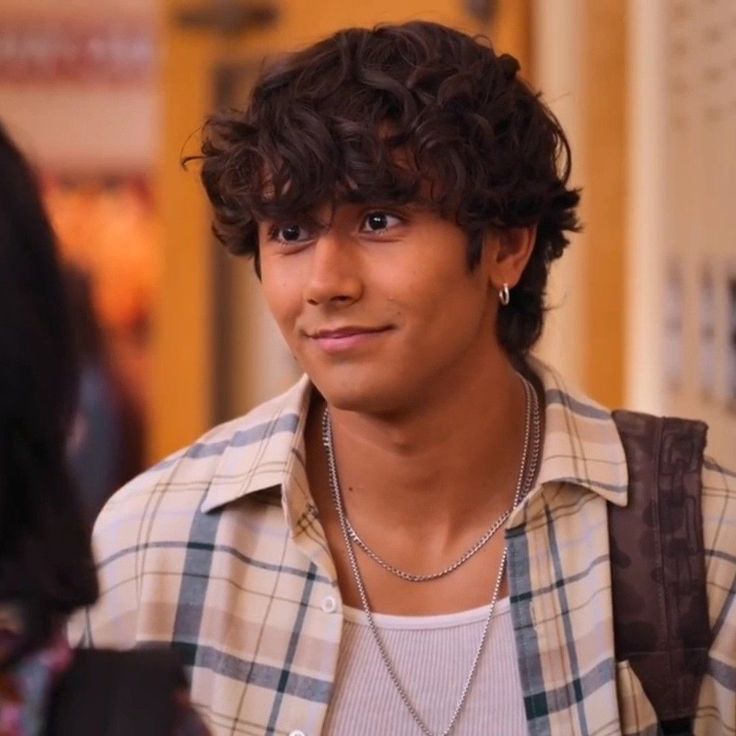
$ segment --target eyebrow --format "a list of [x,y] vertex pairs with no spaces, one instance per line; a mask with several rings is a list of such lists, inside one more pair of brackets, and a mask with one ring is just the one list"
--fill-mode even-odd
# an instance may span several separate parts
[[262,226],[272,230],[275,227],[283,227],[289,225],[297,225],[314,229],[323,229],[328,227],[329,223],[322,222],[312,215],[308,213],[302,214],[287,214],[280,216],[276,216],[269,218],[257,219],[258,228]]

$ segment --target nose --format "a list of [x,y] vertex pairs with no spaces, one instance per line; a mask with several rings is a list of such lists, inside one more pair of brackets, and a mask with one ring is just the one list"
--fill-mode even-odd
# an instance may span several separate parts
[[304,300],[313,305],[347,305],[359,300],[363,292],[363,283],[360,273],[359,259],[349,236],[342,236],[336,229],[330,228],[323,232],[311,250],[311,260],[309,273],[304,290]]

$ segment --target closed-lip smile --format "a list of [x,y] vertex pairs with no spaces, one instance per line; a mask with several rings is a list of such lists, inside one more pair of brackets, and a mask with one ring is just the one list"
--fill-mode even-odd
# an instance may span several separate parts
[[322,329],[307,333],[308,337],[312,339],[324,352],[332,354],[354,350],[371,343],[377,336],[390,330],[392,326],[371,327],[351,325],[337,328]]
[[367,334],[385,331],[389,327],[380,327],[347,326],[333,329],[323,329],[309,334],[309,336],[316,339],[329,338],[339,338],[362,334]]

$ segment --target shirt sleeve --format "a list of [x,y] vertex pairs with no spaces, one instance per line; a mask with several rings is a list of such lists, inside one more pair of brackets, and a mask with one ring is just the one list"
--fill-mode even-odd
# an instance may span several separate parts
[[131,649],[142,639],[155,644],[158,638],[154,632],[140,632],[139,627],[141,607],[146,605],[144,590],[146,582],[146,570],[161,550],[151,543],[151,530],[157,520],[157,510],[161,503],[161,494],[167,489],[160,470],[152,469],[133,480],[109,499],[98,517],[93,529],[92,542],[99,584],[100,594],[95,604],[74,614],[68,624],[68,635],[71,645],[86,648]]

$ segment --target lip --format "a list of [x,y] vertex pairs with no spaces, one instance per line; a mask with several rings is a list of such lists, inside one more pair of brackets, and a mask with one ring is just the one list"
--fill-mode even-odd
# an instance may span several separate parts
[[324,352],[332,354],[356,349],[368,345],[393,328],[389,327],[372,328],[361,326],[346,326],[341,328],[319,330],[308,335]]

